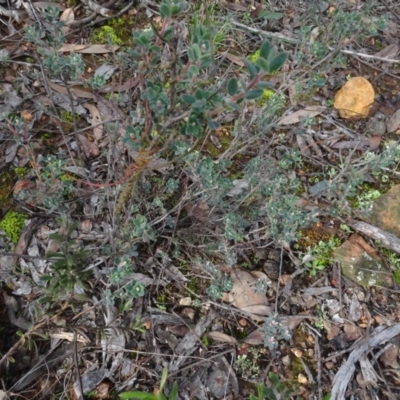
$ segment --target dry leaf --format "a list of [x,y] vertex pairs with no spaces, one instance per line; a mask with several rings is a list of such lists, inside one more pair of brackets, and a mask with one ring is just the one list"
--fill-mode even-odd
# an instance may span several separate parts
[[373,104],[375,95],[374,89],[368,80],[362,77],[356,77],[347,81],[343,87],[338,91],[335,97],[334,108],[338,110],[341,117],[346,119],[347,118],[355,117],[364,118],[368,116],[370,109]]
[[272,310],[272,307],[264,305],[251,305],[253,306],[244,307],[240,308],[244,311],[249,313],[254,314],[265,316],[266,316],[270,314]]
[[397,360],[399,352],[399,350],[398,346],[392,343],[390,343],[382,355],[381,354],[380,361],[387,367],[388,367],[399,370],[399,364]]
[[205,202],[199,202],[198,204],[194,205],[189,205],[185,208],[189,215],[194,218],[201,222],[207,222],[209,219],[209,207],[207,203]]
[[236,307],[243,310],[244,308],[259,305],[269,305],[265,295],[256,291],[256,284],[261,280],[270,281],[266,275],[259,271],[250,272],[239,269],[234,269],[231,273],[231,278],[233,282],[233,287],[228,296],[228,300]]
[[214,332],[209,332],[205,334],[205,336],[215,341],[216,341],[238,345],[238,343],[236,339],[231,336],[228,335],[218,331],[212,331]]
[[374,135],[369,137],[369,150],[372,151],[376,150],[378,149],[380,145],[382,140],[382,136],[380,135]]
[[345,323],[343,327],[343,329],[345,333],[344,338],[345,336],[345,340],[350,341],[354,341],[361,337],[362,336],[362,332],[360,328],[357,326],[353,324],[349,323]]
[[92,158],[97,156],[101,153],[98,147],[95,143],[89,141],[84,135],[80,134],[78,134],[78,139],[81,144],[86,157],[88,158]]
[[70,25],[74,22],[75,18],[73,8],[68,8],[61,14],[60,18],[60,22],[64,22],[64,24],[61,28],[60,31],[64,34],[68,33],[70,29],[69,25]]
[[375,54],[375,56],[383,58],[393,59],[398,55],[399,51],[399,47],[396,43],[392,43],[386,47]]
[[32,121],[33,117],[31,113],[27,110],[23,110],[22,112],[21,110],[21,116],[25,122],[29,122]]
[[399,109],[392,115],[387,123],[387,132],[389,133],[394,132],[399,128],[400,124],[400,109]]
[[265,336],[265,334],[262,329],[257,329],[248,335],[243,341],[251,345],[257,345],[264,344]]
[[289,125],[297,123],[306,118],[311,118],[316,116],[322,113],[326,108],[322,106],[309,106],[304,109],[296,111],[289,115],[287,115],[283,117],[278,121],[278,125]]
[[111,46],[98,44],[88,44],[84,45],[72,44],[65,44],[57,51],[62,52],[73,52],[85,54],[101,54],[113,52],[117,51],[120,47],[115,45]]
[[[69,90],[72,94],[79,98],[88,98],[93,99],[94,95],[90,92],[77,88],[70,87]],[[49,82],[49,86],[54,90],[62,94],[68,95],[68,89],[64,86],[56,84],[50,81]]]
[[360,358],[359,362],[364,382],[365,382],[374,386],[375,387],[377,387],[378,379],[377,373],[375,372],[374,368],[369,360],[364,353]]
[[98,123],[101,123],[102,121],[99,110],[98,111],[97,107],[91,104],[87,103],[83,104],[83,106],[88,109],[91,115],[91,119],[90,122],[93,127],[93,134],[96,140],[98,141],[102,138],[103,134],[103,125]]
[[311,155],[311,150],[309,145],[304,135],[302,134],[296,134],[296,137],[297,143],[303,156],[308,157],[312,156]]
[[324,328],[326,331],[327,335],[327,339],[330,341],[337,337],[340,333],[340,328],[337,326],[326,320],[324,320]]

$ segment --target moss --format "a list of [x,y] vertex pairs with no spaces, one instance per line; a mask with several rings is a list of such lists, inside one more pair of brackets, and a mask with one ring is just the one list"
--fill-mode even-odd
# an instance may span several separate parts
[[0,224],[0,229],[3,230],[13,243],[17,243],[24,225],[24,223],[27,218],[25,214],[14,211],[9,211],[4,217]]
[[260,50],[257,50],[256,52],[250,55],[249,55],[248,59],[252,62],[255,63],[258,59],[260,56]]
[[110,26],[106,25],[99,28],[95,30],[92,36],[92,41],[95,43],[106,44],[111,43],[117,45],[122,45],[124,44],[121,38],[119,38],[114,29]]
[[28,170],[26,167],[17,167],[14,169],[14,173],[21,179],[27,174]]
[[62,111],[64,112],[60,113],[60,119],[65,122],[73,122],[73,117],[72,112],[68,111]]

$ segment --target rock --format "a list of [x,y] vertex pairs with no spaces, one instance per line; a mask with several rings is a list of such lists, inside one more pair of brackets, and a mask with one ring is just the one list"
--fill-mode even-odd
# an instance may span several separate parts
[[346,119],[354,117],[359,118],[366,118],[373,104],[375,95],[374,89],[367,79],[360,77],[356,77],[347,81],[343,87],[338,91],[335,97],[334,108],[338,110],[341,117]]
[[368,215],[363,215],[363,219],[370,224],[375,226],[400,238],[400,205],[399,201],[400,193],[400,185],[396,185],[375,200],[373,204],[372,210]]
[[368,135],[379,136],[383,136],[386,132],[386,123],[380,118],[376,116],[374,116],[368,121],[366,126],[365,133]]
[[380,285],[378,286],[391,287],[392,285],[392,273],[385,265],[374,248],[367,243],[359,234],[353,234],[350,239],[334,250],[334,259],[340,262],[343,275],[357,284],[366,287]]

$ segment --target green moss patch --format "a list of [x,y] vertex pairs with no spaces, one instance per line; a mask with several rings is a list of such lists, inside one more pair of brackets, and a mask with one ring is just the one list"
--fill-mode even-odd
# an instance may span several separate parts
[[0,223],[0,229],[4,231],[7,236],[13,243],[17,243],[21,234],[25,221],[28,218],[25,214],[14,211],[8,211]]

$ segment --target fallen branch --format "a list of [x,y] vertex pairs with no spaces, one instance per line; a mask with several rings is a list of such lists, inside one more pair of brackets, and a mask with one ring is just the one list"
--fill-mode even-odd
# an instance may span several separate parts
[[350,227],[358,231],[375,240],[379,240],[383,246],[390,250],[400,254],[400,239],[394,235],[382,230],[381,229],[362,221],[357,221],[353,220],[355,221],[346,222]]
[[379,332],[375,332],[360,342],[358,346],[351,352],[346,362],[340,368],[334,377],[330,400],[341,400],[345,398],[345,393],[349,382],[352,378],[355,370],[355,364],[362,356],[370,351],[375,347],[388,341],[400,334],[400,323],[386,328]]

